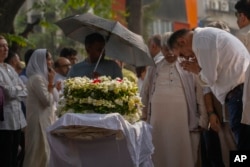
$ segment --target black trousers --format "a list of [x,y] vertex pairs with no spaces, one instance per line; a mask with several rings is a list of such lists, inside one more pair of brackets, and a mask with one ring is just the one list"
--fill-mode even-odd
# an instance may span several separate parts
[[21,129],[19,130],[0,130],[0,166],[3,167],[17,167],[18,165],[17,157],[18,151],[18,147],[20,142],[21,130]]
[[25,154],[25,136],[24,131],[21,131],[20,144],[19,145],[21,146],[21,150],[18,155],[18,167],[23,167],[23,163]]
[[218,133],[211,129],[207,131],[203,131],[201,135],[201,151],[202,167],[223,167],[225,166],[223,162],[221,147],[220,141],[219,138]]

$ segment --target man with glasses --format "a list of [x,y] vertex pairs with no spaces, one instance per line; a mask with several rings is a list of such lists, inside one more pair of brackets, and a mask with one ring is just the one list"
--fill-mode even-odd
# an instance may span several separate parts
[[65,80],[67,77],[67,75],[71,67],[71,63],[68,59],[63,57],[60,57],[55,61],[54,66],[56,72],[55,81],[61,80]]
[[63,82],[67,77],[67,75],[71,67],[71,63],[67,58],[63,57],[59,57],[54,63],[54,67],[56,72],[54,79],[54,84],[59,86],[60,87],[62,91],[59,92],[62,93],[63,89]]

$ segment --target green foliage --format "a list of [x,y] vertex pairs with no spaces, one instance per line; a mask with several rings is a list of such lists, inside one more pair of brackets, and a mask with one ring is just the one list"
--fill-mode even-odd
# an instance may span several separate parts
[[16,43],[22,47],[34,47],[34,44],[32,42],[25,38],[21,36],[17,35],[15,35],[8,33],[9,34],[4,34],[4,36],[5,36],[7,40],[9,45],[13,45],[11,44]]
[[[36,0],[32,7],[29,9],[22,9],[16,17],[14,24],[15,30],[15,34],[19,34],[23,32],[27,24],[28,14],[31,12],[41,19],[40,25],[35,26],[33,33],[30,33],[27,40],[23,38],[14,37],[10,37],[10,41],[12,39],[19,44],[24,48],[23,52],[27,49],[31,47],[35,48],[44,47],[48,48],[53,54],[58,54],[61,47],[72,47],[78,50],[79,53],[85,53],[83,45],[68,38],[64,36],[64,35],[56,25],[54,24],[56,21],[68,16],[79,14],[87,12],[92,12],[95,14],[105,18],[112,18],[115,13],[111,11],[113,0],[52,0],[46,1]],[[157,0],[143,8],[143,23],[144,31],[143,35],[146,40],[147,38],[148,26],[151,21],[152,23],[154,13],[158,6],[160,0]],[[127,17],[129,17],[129,13],[126,13],[126,11],[121,11],[117,14]],[[29,23],[34,22],[34,18],[29,19]]]
[[[26,25],[27,15],[30,12],[37,13],[37,17],[40,17],[41,20],[38,26],[35,26],[34,32],[31,34],[29,34],[29,41],[25,40],[28,42],[25,46],[23,39],[22,41],[17,41],[24,48],[29,47],[29,43],[33,43],[32,47],[41,48],[39,47],[44,47],[49,49],[53,55],[58,55],[60,48],[65,47],[72,47],[74,48],[79,47],[79,43],[72,40],[64,36],[59,27],[55,25],[55,22],[65,17],[77,14],[81,14],[89,11],[93,11],[97,15],[107,18],[111,18],[112,15],[111,10],[112,4],[112,0],[99,1],[93,0],[52,0],[48,1],[36,1],[31,8],[25,11],[20,11],[16,18],[16,24],[15,22],[16,32],[21,33],[24,29]],[[79,51],[83,53],[83,45]]]

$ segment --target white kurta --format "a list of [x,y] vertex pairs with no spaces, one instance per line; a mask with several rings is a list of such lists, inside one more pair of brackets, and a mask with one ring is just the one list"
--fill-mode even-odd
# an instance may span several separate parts
[[153,155],[153,160],[155,167],[192,167],[194,166],[189,128],[188,119],[188,109],[185,95],[180,76],[176,68],[175,63],[171,64],[171,65],[165,61],[159,65],[159,69],[156,75],[155,86],[154,92],[152,96],[151,107],[151,117],[150,122],[153,127],[152,133],[153,143],[155,147],[155,152]]
[[49,146],[47,140],[46,132],[46,128],[54,123],[56,118],[55,113],[55,98],[48,90],[48,84],[46,79],[40,75],[33,75],[29,80],[27,84],[28,93],[26,109],[27,115],[27,122],[28,124],[26,130],[26,137],[25,135],[26,142],[25,146],[26,146],[25,150],[26,152],[23,166],[28,167],[34,167],[34,165],[37,167],[47,167],[49,162],[49,155],[50,151]]

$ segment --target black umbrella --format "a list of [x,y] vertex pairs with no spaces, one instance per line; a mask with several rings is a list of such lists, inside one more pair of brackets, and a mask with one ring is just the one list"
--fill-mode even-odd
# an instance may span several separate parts
[[149,53],[148,48],[143,39],[140,35],[134,33],[129,30],[117,21],[105,19],[89,13],[84,13],[86,14],[77,15],[65,18],[55,23],[63,30],[64,34],[74,40],[84,43],[85,37],[90,34],[98,32],[104,36],[107,40],[105,46],[105,51],[106,55],[114,59],[117,59],[131,65],[138,66],[154,65],[154,62]]

